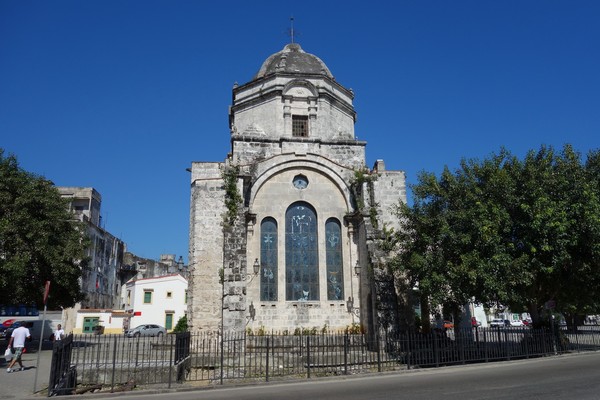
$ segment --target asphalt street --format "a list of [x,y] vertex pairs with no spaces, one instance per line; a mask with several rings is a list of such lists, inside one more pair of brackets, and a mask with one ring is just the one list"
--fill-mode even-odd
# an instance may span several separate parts
[[[51,343],[45,343],[41,352],[38,352],[39,345],[34,342],[28,347],[28,351],[23,355],[22,360],[25,370],[8,373],[6,371],[8,364],[3,356],[8,341],[2,340],[0,343],[0,349],[2,353],[0,360],[0,399],[17,399],[46,396],[50,373],[51,355],[52,357]],[[36,377],[37,370],[37,382],[34,382]],[[40,357],[38,366],[38,353]],[[20,367],[17,362],[16,367]]]
[[[97,398],[125,397],[130,400],[145,399],[152,397],[167,397],[171,400],[224,399],[230,398],[245,399],[285,399],[327,398],[332,400],[399,399],[421,400],[442,397],[485,400],[532,399],[598,399],[600,391],[600,351],[535,359],[406,371],[391,373],[296,381],[283,384],[267,384],[244,386],[222,386],[202,389],[184,385],[176,389],[159,389],[137,388],[133,392],[114,394],[104,392],[91,395]],[[46,397],[50,371],[51,353],[50,346],[46,346],[38,355],[37,347],[23,355],[24,370],[7,374],[5,358],[0,359],[0,399],[32,399]],[[5,350],[6,342],[0,341],[0,349]]]

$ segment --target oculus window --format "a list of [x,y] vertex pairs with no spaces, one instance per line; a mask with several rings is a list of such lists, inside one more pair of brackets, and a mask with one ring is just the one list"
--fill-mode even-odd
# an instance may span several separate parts
[[305,189],[308,185],[308,180],[306,176],[302,175],[296,175],[293,179],[292,183],[295,188],[300,189]]

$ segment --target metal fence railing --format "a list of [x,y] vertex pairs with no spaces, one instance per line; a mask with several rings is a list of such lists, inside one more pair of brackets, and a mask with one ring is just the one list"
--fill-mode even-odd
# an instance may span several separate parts
[[534,329],[524,327],[456,329],[425,334],[421,333],[382,334],[372,337],[361,334],[323,333],[308,335],[290,335],[276,334],[260,335],[204,333],[192,334],[188,332],[156,337],[129,338],[119,335],[76,335],[54,346],[49,395],[70,393],[92,386],[116,392],[126,387],[160,384],[167,387],[188,382],[207,385],[223,384],[227,381],[246,382],[285,379],[304,379],[321,376],[343,375],[415,368],[439,367],[445,365],[475,363],[545,356],[568,352],[600,350],[600,326],[586,326],[570,331],[564,328]]

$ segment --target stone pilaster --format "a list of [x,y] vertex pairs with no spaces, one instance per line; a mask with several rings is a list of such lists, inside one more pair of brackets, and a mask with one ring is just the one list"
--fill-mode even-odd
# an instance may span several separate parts
[[193,163],[192,174],[190,228],[190,271],[188,293],[188,323],[192,332],[205,331],[216,331],[220,329],[221,321],[222,287],[220,281],[220,269],[224,266],[223,253],[223,215],[226,211],[225,206],[225,194],[221,172],[223,164],[219,163]]

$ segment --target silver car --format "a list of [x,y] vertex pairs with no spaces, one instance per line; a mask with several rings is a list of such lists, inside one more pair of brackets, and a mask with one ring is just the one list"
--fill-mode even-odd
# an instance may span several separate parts
[[125,334],[128,337],[139,337],[141,336],[160,337],[166,334],[166,328],[158,325],[152,324],[143,324],[145,325],[140,325],[132,329],[126,331]]

